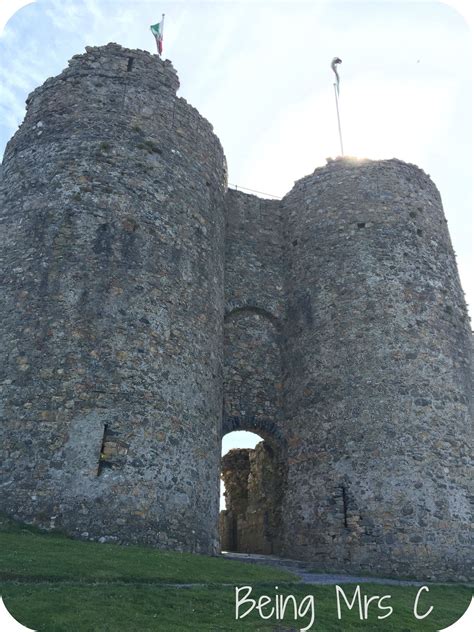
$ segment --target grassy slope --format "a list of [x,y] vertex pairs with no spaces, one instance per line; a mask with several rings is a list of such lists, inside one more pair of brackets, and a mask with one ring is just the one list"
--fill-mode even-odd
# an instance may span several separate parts
[[124,546],[78,541],[54,534],[45,534],[25,530],[11,533],[0,532],[0,579],[21,580],[109,582],[113,581],[146,583],[153,582],[180,584],[185,583],[224,583],[294,581],[295,577],[290,573],[222,559],[184,553],[167,552],[140,546]]
[[[470,589],[461,586],[431,587],[429,596],[423,596],[422,604],[434,604],[435,610],[426,621],[416,622],[412,614],[412,607],[417,587],[362,585],[363,591],[370,596],[391,594],[395,613],[383,622],[378,621],[376,611],[365,621],[359,621],[355,613],[343,613],[343,621],[337,621],[335,591],[333,586],[305,586],[286,583],[295,579],[290,574],[268,568],[208,557],[166,552],[140,547],[121,547],[116,545],[79,542],[57,535],[39,533],[32,529],[24,529],[4,520],[0,522],[0,567],[1,593],[8,608],[21,623],[41,632],[179,632],[187,630],[202,632],[261,630],[297,630],[291,616],[284,622],[264,621],[254,613],[237,623],[234,619],[234,586],[250,585],[254,587],[253,597],[259,594],[275,595],[274,585],[280,586],[279,593],[303,596],[310,594],[316,597],[316,623],[312,629],[323,632],[361,630],[376,630],[406,632],[438,630],[454,622],[466,608],[470,599]],[[345,586],[347,596],[351,596],[355,586]],[[190,587],[165,584],[201,584]],[[299,620],[299,628],[308,622],[308,618]]]

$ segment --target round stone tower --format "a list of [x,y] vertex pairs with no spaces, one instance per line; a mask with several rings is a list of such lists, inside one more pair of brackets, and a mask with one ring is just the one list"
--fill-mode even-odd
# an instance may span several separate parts
[[288,431],[288,490],[282,515],[284,522],[284,554],[310,559],[320,568],[445,578],[469,576],[469,554],[466,535],[470,517],[468,505],[468,449],[466,445],[471,425],[471,332],[439,194],[429,177],[417,167],[395,160],[373,162],[344,159],[331,162],[298,182],[283,201],[286,229],[287,311],[285,345],[285,414]]
[[18,518],[45,526],[57,526],[84,537],[146,542],[180,549],[211,553],[217,548],[218,488],[222,394],[223,254],[224,225],[223,198],[226,188],[226,167],[222,148],[209,123],[175,93],[180,83],[171,64],[145,52],[110,44],[73,57],[68,68],[29,95],[25,120],[7,147],[3,165],[0,301],[2,305],[0,363],[2,398],[2,508]]

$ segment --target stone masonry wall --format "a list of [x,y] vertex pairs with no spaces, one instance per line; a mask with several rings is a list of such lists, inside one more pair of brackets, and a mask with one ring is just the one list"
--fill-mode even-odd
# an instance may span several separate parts
[[68,68],[29,95],[26,119],[6,148],[3,166],[1,221],[2,230],[0,291],[2,308],[0,359],[2,398],[2,507],[17,517],[44,526],[58,526],[85,537],[144,542],[209,553],[217,551],[218,488],[222,398],[222,357],[224,212],[223,199],[226,188],[226,168],[222,149],[208,122],[175,93],[180,83],[170,63],[150,54],[110,44],[73,57]]
[[226,313],[224,328],[224,412],[223,419],[224,433],[238,429],[255,430],[264,437],[282,442],[281,428],[283,407],[282,396],[282,360],[281,355],[282,339],[281,330],[284,311],[284,298],[282,256],[282,221],[279,200],[261,200],[255,196],[229,190],[226,197],[225,301]]
[[274,452],[267,442],[261,442],[253,449],[232,449],[222,459],[222,475],[225,485],[226,509],[221,511],[220,518],[221,548],[225,550],[266,554],[272,554],[278,550],[281,531],[281,510],[283,465],[278,459],[278,454]]

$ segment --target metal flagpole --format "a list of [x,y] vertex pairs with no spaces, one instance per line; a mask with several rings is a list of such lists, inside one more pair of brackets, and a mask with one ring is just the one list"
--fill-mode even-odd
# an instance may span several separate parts
[[344,155],[341,126],[340,120],[339,103],[339,76],[337,70],[337,65],[343,62],[339,57],[334,57],[331,63],[331,67],[335,74],[336,80],[334,84],[334,90],[335,96],[337,117],[338,123],[339,138],[340,142],[341,156],[345,156]]
[[339,108],[338,101],[338,94],[337,87],[336,83],[334,83],[334,87],[336,106],[338,124],[339,138],[340,142],[341,156],[344,156],[344,154],[342,136]]
[[165,15],[163,12],[162,16],[161,27],[161,38],[163,41],[164,33],[164,27]]

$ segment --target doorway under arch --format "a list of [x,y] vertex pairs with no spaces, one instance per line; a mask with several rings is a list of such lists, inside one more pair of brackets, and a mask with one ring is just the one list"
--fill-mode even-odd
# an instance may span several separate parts
[[281,508],[285,474],[283,456],[277,442],[266,436],[246,431],[235,431],[224,435],[221,465],[221,506],[219,528],[222,551],[245,553],[272,554],[280,552]]

